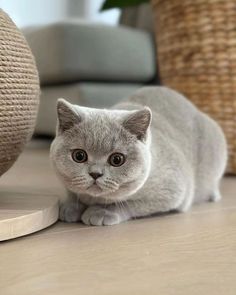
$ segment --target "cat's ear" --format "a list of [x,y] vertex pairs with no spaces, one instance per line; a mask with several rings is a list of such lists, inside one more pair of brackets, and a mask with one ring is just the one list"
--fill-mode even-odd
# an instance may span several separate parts
[[73,105],[68,102],[64,99],[63,98],[59,98],[57,102],[57,107],[58,123],[58,127],[57,129],[58,133],[62,133],[67,130],[71,129],[74,125],[80,123],[82,119],[80,115],[75,111]]
[[150,126],[152,115],[150,108],[146,107],[140,110],[136,111],[135,111],[128,115],[123,122],[123,127],[131,133],[135,135],[136,135],[139,140],[143,140],[146,138],[146,134],[149,126]]

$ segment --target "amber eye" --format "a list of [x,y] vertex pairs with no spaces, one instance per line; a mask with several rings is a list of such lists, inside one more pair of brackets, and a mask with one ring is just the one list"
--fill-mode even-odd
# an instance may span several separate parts
[[86,162],[88,157],[87,158],[87,154],[84,150],[80,149],[76,149],[72,151],[72,158],[75,162],[80,163]]
[[119,153],[115,153],[113,154],[109,157],[108,161],[110,164],[111,165],[115,167],[118,167],[124,164],[125,160],[125,156],[123,154]]

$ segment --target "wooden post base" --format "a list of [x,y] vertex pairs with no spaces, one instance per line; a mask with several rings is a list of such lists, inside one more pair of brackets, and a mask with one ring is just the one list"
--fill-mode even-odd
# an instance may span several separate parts
[[30,234],[43,229],[51,225],[57,221],[58,217],[58,200],[55,196],[51,196],[35,194],[20,193],[0,192],[0,241],[8,240]]

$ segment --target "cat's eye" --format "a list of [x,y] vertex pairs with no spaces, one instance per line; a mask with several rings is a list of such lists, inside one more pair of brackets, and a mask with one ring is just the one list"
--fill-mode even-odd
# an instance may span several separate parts
[[124,164],[125,162],[125,156],[121,153],[113,153],[108,159],[109,164],[115,167],[118,167]]
[[75,162],[80,163],[86,162],[88,157],[86,152],[84,150],[80,149],[76,149],[72,151],[72,158]]

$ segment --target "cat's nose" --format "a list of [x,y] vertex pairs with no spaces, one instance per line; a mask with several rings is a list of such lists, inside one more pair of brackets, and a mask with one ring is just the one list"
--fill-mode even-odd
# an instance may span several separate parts
[[93,172],[89,173],[89,174],[92,178],[96,180],[98,178],[102,176],[104,174],[97,172]]

